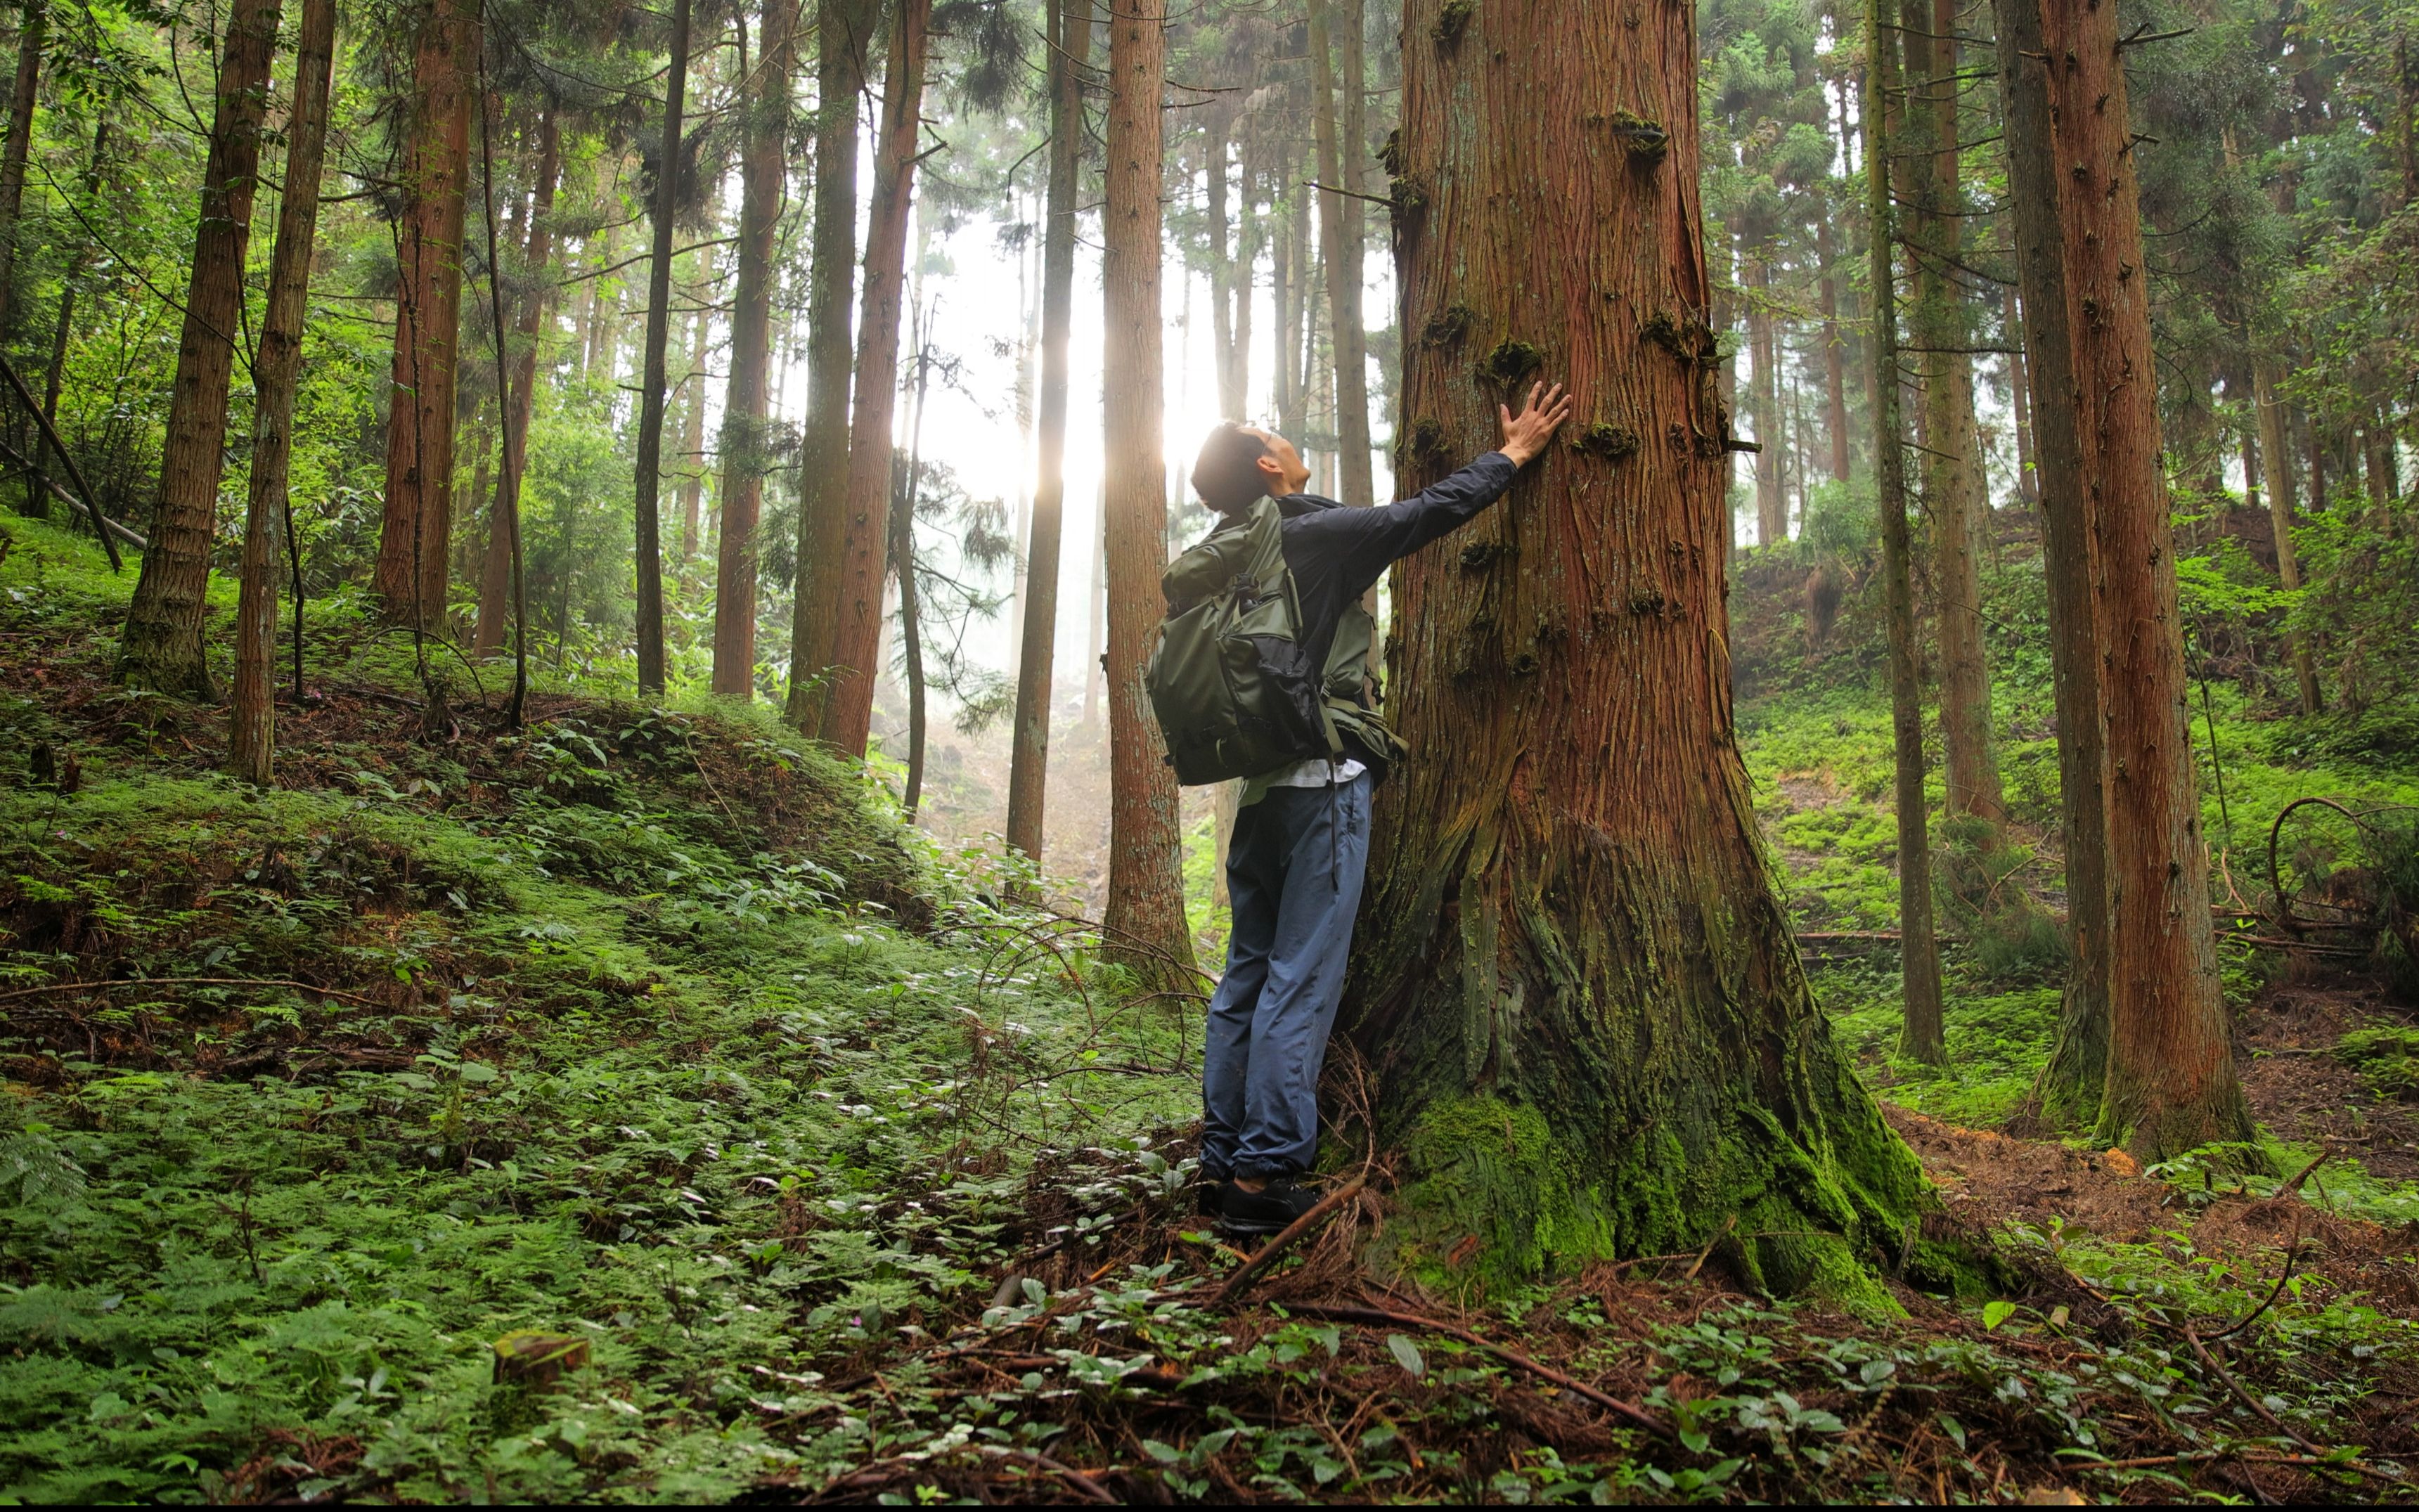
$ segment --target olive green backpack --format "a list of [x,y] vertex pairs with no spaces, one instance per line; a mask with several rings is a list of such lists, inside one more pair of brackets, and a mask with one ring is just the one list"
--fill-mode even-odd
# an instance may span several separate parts
[[1175,560],[1162,577],[1168,611],[1146,669],[1145,684],[1168,748],[1167,760],[1183,786],[1257,776],[1306,759],[1342,760],[1346,752],[1337,726],[1343,722],[1369,749],[1393,759],[1400,747],[1372,710],[1365,670],[1375,627],[1356,605],[1348,610],[1323,666],[1312,662],[1296,590],[1282,552],[1281,509],[1273,498],[1254,504],[1240,527],[1222,529]]

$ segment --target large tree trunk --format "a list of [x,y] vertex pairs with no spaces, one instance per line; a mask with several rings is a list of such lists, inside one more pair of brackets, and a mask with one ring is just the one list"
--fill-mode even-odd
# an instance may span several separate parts
[[6,338],[12,315],[15,258],[24,184],[47,30],[48,0],[25,0],[22,12],[19,50],[8,116],[5,148],[0,148],[0,338]]
[[[1400,1205],[1376,1257],[1441,1273],[1466,1235],[1496,1276],[1571,1270],[1592,1257],[1718,1246],[1749,1282],[1778,1290],[1830,1287],[1887,1308],[1863,1273],[1872,1257],[1901,1252],[1921,1180],[1831,1038],[1806,981],[1758,832],[1727,693],[1724,450],[1700,202],[1693,8],[1579,0],[1553,7],[1480,6],[1440,34],[1443,0],[1408,4],[1401,180],[1422,202],[1400,224],[1401,330],[1463,333],[1406,346],[1404,417],[1443,444],[1407,458],[1410,488],[1496,443],[1495,404],[1537,374],[1568,378],[1580,405],[1572,445],[1555,445],[1488,516],[1395,569],[1390,711],[1413,748],[1377,801],[1371,877],[1345,1010],[1350,1036],[1378,1073],[1377,1136],[1394,1154]],[[1608,100],[1646,119],[1609,130]]]
[[1892,714],[1903,1025],[1902,1049],[1916,1058],[1935,1064],[1946,1062],[1942,993],[1932,887],[1923,743],[1920,673],[1917,647],[1907,506],[1895,264],[1897,239],[1891,184],[1907,171],[1898,144],[1907,140],[1895,47],[1882,27],[1880,0],[1867,0],[1868,99],[1882,107],[1864,120],[1868,191],[1872,376],[1876,493],[1881,536]]
[[851,306],[855,297],[858,96],[865,83],[866,52],[879,0],[819,0],[813,245],[808,316],[809,408],[798,471],[798,540],[787,718],[803,733],[820,731],[831,687],[826,672],[838,620],[840,558],[847,532],[846,499],[852,366]]
[[245,255],[256,177],[261,126],[280,15],[280,0],[239,0],[225,33],[162,461],[160,496],[119,651],[117,674],[130,684],[163,692],[214,698],[204,653],[203,631],[209,557],[222,474],[235,334],[242,322]]
[[[2281,585],[2288,591],[2299,590],[2302,580],[2292,539],[2292,526],[2296,511],[2297,478],[2290,460],[2289,422],[2286,403],[2277,393],[2277,373],[2273,358],[2254,356],[2254,394],[2265,485]],[[2288,629],[2286,641],[2303,715],[2315,715],[2320,710],[2320,697],[2314,658],[2303,636]]]
[[399,276],[387,448],[386,486],[376,586],[392,619],[433,628],[441,623],[447,598],[455,451],[455,389],[472,84],[481,24],[477,0],[433,0],[418,23],[412,108],[403,163],[404,208],[398,233]]
[[1940,715],[1946,755],[1944,812],[1951,818],[1969,814],[1988,825],[1982,849],[2000,850],[2005,809],[1991,725],[1991,691],[1983,640],[1979,563],[1981,521],[1988,509],[1977,437],[1970,323],[1949,269],[1962,254],[1963,219],[1959,176],[1955,0],[1904,0],[1910,151],[1905,162],[1913,209],[1907,218],[1915,286],[1910,324],[1918,347],[1924,403],[1923,497],[1930,509],[1939,653]]
[[[1375,502],[1366,374],[1366,333],[1362,316],[1364,239],[1361,195],[1364,191],[1365,126],[1363,0],[1310,0],[1308,33],[1312,66],[1314,130],[1320,177],[1331,189],[1319,201],[1320,240],[1328,297],[1333,371],[1333,410],[1339,477],[1332,483],[1345,504],[1365,506]],[[1342,28],[1339,66],[1331,69],[1330,12]]]
[[2056,206],[2060,190],[2049,101],[2036,60],[2043,45],[2039,0],[1997,0],[1997,39],[2012,199],[2032,208],[2011,219],[2022,301],[2020,310],[2042,522],[2071,954],[2057,1042],[2038,1086],[2042,1118],[2055,1128],[2095,1124],[2104,1088],[2109,1036],[2110,901],[2108,890],[2105,724],[2092,600],[2094,495],[2087,486],[2069,306],[2064,295],[2064,254]]
[[246,529],[239,580],[237,660],[229,741],[228,769],[242,779],[266,787],[273,778],[276,620],[284,554],[292,419],[305,318],[328,116],[335,24],[335,0],[303,0],[279,219],[259,347],[254,369],[255,409]]
[[514,361],[509,401],[502,412],[504,463],[497,482],[482,573],[473,654],[483,658],[500,652],[508,617],[514,535],[512,516],[518,500],[533,404],[534,378],[540,332],[554,291],[545,281],[552,247],[551,214],[560,169],[560,131],[555,104],[549,100],[541,115],[533,202],[523,258],[523,276],[536,285],[524,291],[515,327],[519,347]]
[[1093,30],[1089,0],[1049,0],[1051,141],[1043,253],[1041,365],[1038,417],[1039,477],[1031,521],[1006,832],[1007,844],[1038,865],[1043,855],[1045,800],[1065,487],[1064,455],[1069,403],[1072,287],[1083,131],[1082,69],[1087,65]]
[[657,177],[652,218],[653,239],[636,468],[636,632],[639,690],[642,696],[662,694],[666,683],[660,528],[662,440],[666,416],[670,282],[691,17],[691,0],[673,0],[670,62],[660,130]]
[[[2110,937],[2110,1031],[2099,1137],[2158,1160],[2212,1142],[2251,1140],[2254,1132],[2233,1064],[2210,921],[2210,889],[2185,706],[2186,684],[2156,397],[2138,202],[2116,10],[2087,0],[2001,0],[1999,30],[2012,154],[2022,176],[2012,196],[2027,317],[2038,323],[2043,304],[2060,301],[2067,340],[2063,394],[2052,394],[2053,352],[2036,347],[2036,417],[2043,455],[2045,501],[2071,486],[2083,507],[2094,602],[2091,623],[2103,673]],[[2072,426],[2073,476],[2050,471],[2052,424]]]
[[908,223],[913,197],[932,0],[901,0],[893,18],[870,216],[844,500],[845,528],[834,596],[838,615],[829,655],[832,681],[820,735],[847,755],[862,758],[868,743],[881,639],[894,449],[892,435]]
[[724,474],[721,486],[712,691],[742,700],[752,698],[758,592],[758,524],[772,450],[766,423],[772,297],[777,281],[773,253],[786,175],[785,143],[789,117],[797,0],[766,0],[759,59],[743,87],[747,112],[730,368],[720,446]]
[[1832,208],[1826,201],[1818,208],[1816,221],[1818,258],[1822,269],[1819,282],[1825,358],[1825,423],[1829,433],[1829,471],[1835,481],[1847,482],[1851,469],[1851,440],[1846,381],[1847,343],[1840,325]]
[[1163,452],[1162,269],[1163,95],[1165,78],[1165,0],[1111,0],[1103,284],[1105,296],[1104,408],[1106,567],[1109,603],[1105,650],[1110,737],[1111,850],[1104,927],[1107,951],[1154,981],[1170,982],[1194,961],[1182,894],[1177,786],[1143,687],[1143,665],[1163,608],[1158,582],[1167,561]]

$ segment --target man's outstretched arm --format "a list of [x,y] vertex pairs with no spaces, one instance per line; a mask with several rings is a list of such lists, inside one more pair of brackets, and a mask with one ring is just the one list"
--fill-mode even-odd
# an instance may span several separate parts
[[1498,406],[1505,440],[1499,450],[1485,455],[1411,498],[1369,509],[1329,509],[1298,520],[1295,527],[1309,534],[1326,538],[1342,557],[1342,575],[1355,596],[1375,582],[1390,563],[1445,535],[1487,508],[1507,490],[1518,469],[1535,457],[1572,411],[1573,402],[1558,384],[1548,393],[1542,382],[1533,387],[1521,415],[1515,417],[1507,406]]

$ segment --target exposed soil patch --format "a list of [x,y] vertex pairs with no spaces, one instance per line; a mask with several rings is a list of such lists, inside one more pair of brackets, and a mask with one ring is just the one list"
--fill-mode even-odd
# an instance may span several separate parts
[[2325,987],[2287,984],[2263,992],[2243,1015],[2242,1080],[2257,1119],[2286,1139],[2328,1147],[2357,1159],[2374,1175],[2388,1180],[2419,1180],[2419,1108],[2378,1094],[2356,1070],[2334,1057],[2334,1046],[2344,1034],[2378,1022],[2411,1023],[2411,1013],[2391,1004],[2372,986]]

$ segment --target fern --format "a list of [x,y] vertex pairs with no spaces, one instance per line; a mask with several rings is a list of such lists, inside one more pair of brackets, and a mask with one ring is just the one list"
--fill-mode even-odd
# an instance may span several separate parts
[[19,1203],[27,1207],[56,1211],[79,1207],[86,1188],[85,1172],[38,1126],[34,1126],[0,1141],[0,1192],[14,1184]]

